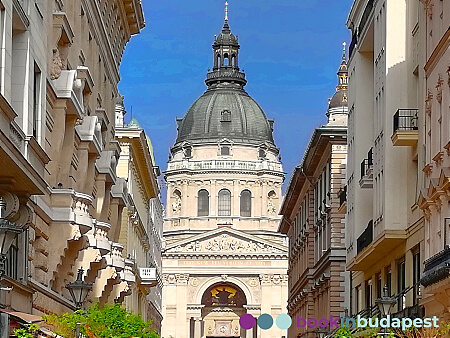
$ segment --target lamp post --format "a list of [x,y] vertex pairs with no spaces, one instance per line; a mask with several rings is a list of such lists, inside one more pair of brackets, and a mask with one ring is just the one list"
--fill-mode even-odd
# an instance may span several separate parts
[[316,330],[316,332],[317,338],[325,338],[327,334],[327,333],[326,329],[319,327]]
[[[389,315],[391,311],[393,306],[396,304],[396,300],[393,298],[388,296],[388,289],[386,285],[385,285],[383,289],[383,296],[380,298],[375,300],[375,302],[379,309],[381,314],[385,317]],[[387,327],[384,328],[384,333],[383,333],[386,337],[387,333]]]
[[92,289],[92,284],[84,281],[83,277],[84,269],[80,268],[78,271],[77,278],[75,281],[67,284],[66,287],[68,289],[73,301],[75,304],[77,310],[81,309],[89,291]]
[[[92,288],[92,284],[85,282],[83,277],[84,269],[80,268],[77,274],[77,279],[73,282],[67,284],[66,287],[68,289],[73,301],[75,304],[77,310],[82,309],[85,300],[89,292]],[[75,336],[77,338],[84,337],[80,331],[80,323],[76,323]]]

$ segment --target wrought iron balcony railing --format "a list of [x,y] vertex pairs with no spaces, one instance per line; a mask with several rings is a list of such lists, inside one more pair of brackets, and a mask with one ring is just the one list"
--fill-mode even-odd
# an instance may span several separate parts
[[373,241],[373,220],[371,220],[368,224],[367,228],[364,231],[358,238],[357,241],[357,255]]
[[424,262],[425,267],[423,273],[421,280],[421,284],[426,287],[450,276],[450,247],[448,244],[444,249]]
[[418,130],[418,109],[398,109],[393,119],[393,129],[394,133],[398,131]]
[[370,176],[372,167],[373,165],[373,148],[371,148],[368,153],[368,154],[367,158],[362,161],[361,164],[361,179],[362,179],[367,176]]
[[339,190],[338,195],[340,203],[340,208],[347,200],[347,187],[346,185],[343,189]]

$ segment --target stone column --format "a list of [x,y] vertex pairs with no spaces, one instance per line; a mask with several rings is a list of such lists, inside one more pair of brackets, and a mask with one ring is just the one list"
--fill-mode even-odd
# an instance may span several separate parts
[[202,320],[201,318],[197,318],[195,321],[194,336],[194,338],[201,338],[202,336]]
[[[261,313],[261,306],[259,305],[244,305],[244,308],[246,308],[248,314],[252,314],[256,321],[257,320]],[[246,332],[244,336],[241,337],[250,338],[256,338],[258,334],[258,327],[256,322],[255,321],[255,325],[252,329],[244,331],[245,332]]]

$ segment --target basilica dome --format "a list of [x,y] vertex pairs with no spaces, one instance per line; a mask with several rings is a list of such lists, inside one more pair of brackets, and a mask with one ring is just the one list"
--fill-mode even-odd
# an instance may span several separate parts
[[272,122],[267,119],[263,111],[256,101],[249,96],[244,90],[234,88],[237,87],[223,82],[222,84],[206,91],[200,98],[195,101],[186,114],[180,124],[176,143],[187,141],[191,141],[197,143],[209,142],[226,138],[238,142],[254,143],[259,144],[263,142],[267,142],[274,143],[272,133]]
[[214,65],[212,71],[208,72],[206,80],[207,90],[193,104],[182,119],[178,119],[178,132],[175,147],[181,145],[185,142],[189,142],[193,144],[217,142],[227,139],[237,143],[259,144],[264,143],[274,146],[273,133],[273,120],[268,120],[264,112],[255,100],[248,95],[244,88],[247,82],[244,73],[240,71],[238,64],[239,45],[237,37],[231,33],[228,23],[226,21],[221,32],[216,38],[213,45]]

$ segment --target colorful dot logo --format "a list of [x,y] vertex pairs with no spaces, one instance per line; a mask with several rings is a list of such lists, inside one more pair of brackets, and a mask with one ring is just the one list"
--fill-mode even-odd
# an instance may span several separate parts
[[[272,316],[268,314],[262,314],[256,320],[253,315],[249,314],[245,314],[240,317],[239,324],[244,330],[248,330],[254,328],[256,323],[260,329],[264,330],[268,330],[273,327],[274,321]],[[282,330],[288,329],[292,324],[292,320],[290,316],[286,314],[281,314],[276,317],[275,323],[278,328]]]

